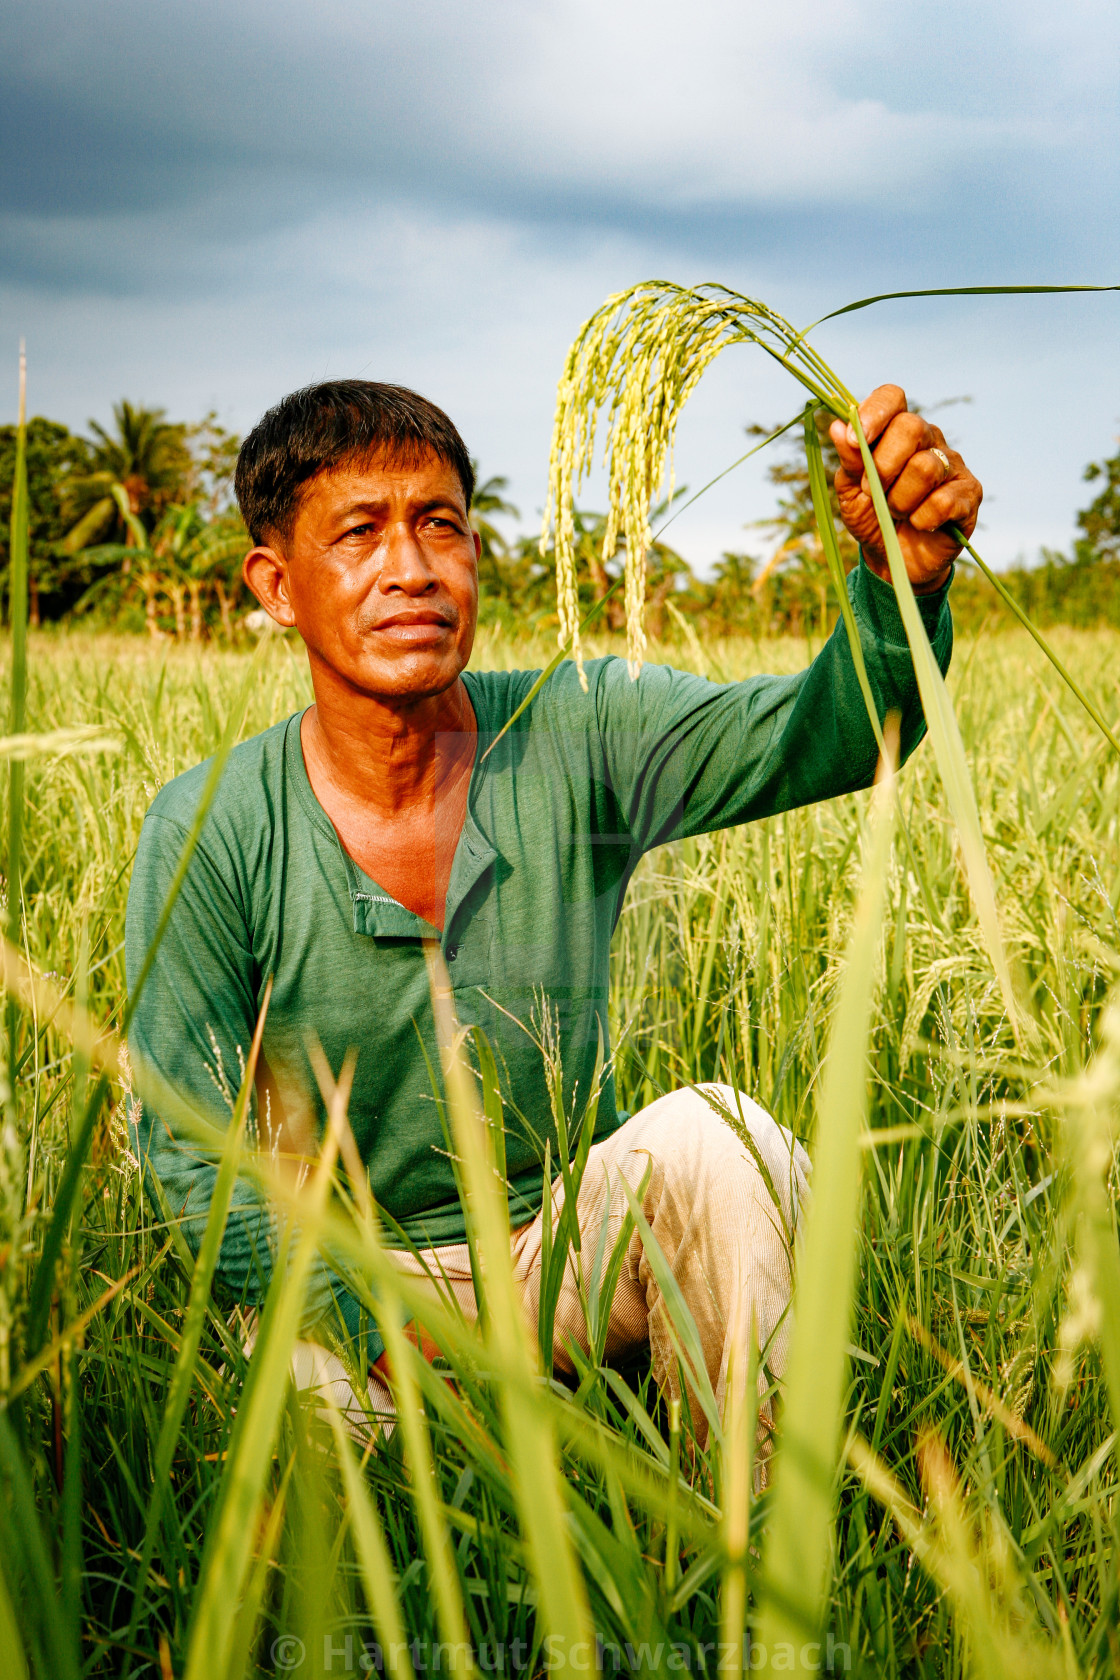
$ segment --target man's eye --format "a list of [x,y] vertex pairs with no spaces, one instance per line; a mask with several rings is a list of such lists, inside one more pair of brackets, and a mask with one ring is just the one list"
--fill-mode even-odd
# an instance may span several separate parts
[[349,529],[346,533],[347,537],[352,537],[360,535],[365,535],[373,530],[373,525],[366,523]]

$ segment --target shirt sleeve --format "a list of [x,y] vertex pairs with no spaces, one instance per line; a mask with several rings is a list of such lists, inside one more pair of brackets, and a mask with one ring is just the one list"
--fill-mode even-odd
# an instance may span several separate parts
[[[606,770],[634,846],[640,852],[670,840],[731,826],[870,786],[877,766],[878,748],[852,658],[846,630],[841,620],[809,668],[793,676],[763,676],[723,685],[664,666],[646,666],[633,683],[622,660],[604,661],[597,672],[596,711]],[[920,742],[926,727],[909,648],[893,588],[862,563],[848,576],[847,587],[880,722],[892,711],[900,716],[900,755],[903,762]],[[942,674],[948,669],[953,644],[947,583],[938,593],[918,598],[921,616]]]
[[[256,971],[245,913],[232,869],[222,869],[202,842],[196,848],[132,1019],[128,1043],[140,1070],[146,1063],[219,1128],[229,1125],[254,1033],[265,976]],[[132,1106],[133,1137],[144,1171],[156,1179],[169,1216],[177,1221],[194,1253],[201,1245],[217,1172],[217,1156],[177,1131],[175,1125],[153,1110],[141,1093]],[[131,992],[157,928],[188,835],[182,824],[152,811],[144,822],[130,886],[126,926],[126,971]],[[277,1234],[272,1213],[256,1185],[242,1176],[237,1180],[218,1262],[218,1278],[237,1301],[260,1302],[271,1279]],[[307,1291],[304,1325],[333,1326],[335,1336],[356,1337],[361,1316],[357,1301],[319,1260]],[[254,1091],[249,1119],[262,1147],[268,1149],[268,1105]],[[384,1344],[372,1333],[366,1358],[375,1359]]]

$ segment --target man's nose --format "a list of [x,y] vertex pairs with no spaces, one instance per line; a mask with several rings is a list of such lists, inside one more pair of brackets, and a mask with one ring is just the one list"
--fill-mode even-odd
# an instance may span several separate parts
[[408,524],[392,524],[386,533],[382,563],[378,578],[378,588],[385,593],[398,589],[409,595],[421,595],[438,587],[438,580],[425,555],[422,545]]

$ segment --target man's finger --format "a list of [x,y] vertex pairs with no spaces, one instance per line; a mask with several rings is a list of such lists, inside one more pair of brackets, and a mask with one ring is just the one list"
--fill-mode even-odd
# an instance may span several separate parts
[[889,491],[888,505],[897,517],[906,517],[919,507],[925,499],[954,476],[954,465],[944,452],[929,448],[924,448],[911,455]]
[[982,487],[972,475],[966,473],[947,482],[927,497],[909,516],[909,522],[916,530],[931,531],[951,522],[957,524],[968,537],[975,527],[982,497]]
[[832,422],[829,429],[832,441],[837,451],[843,470],[858,485],[863,473],[862,455],[851,429],[846,422],[837,419]]
[[[906,393],[898,385],[886,384],[875,389],[859,407],[859,417],[868,444],[874,444],[896,416],[907,413]],[[858,441],[853,427],[849,426],[847,430],[847,440],[858,450]]]
[[895,417],[890,423],[873,451],[873,458],[884,488],[892,486],[915,455],[930,448],[933,442],[931,428],[921,416],[906,412]]

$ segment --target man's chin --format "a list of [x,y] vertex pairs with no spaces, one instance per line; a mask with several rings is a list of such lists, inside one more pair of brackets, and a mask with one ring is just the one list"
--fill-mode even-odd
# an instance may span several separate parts
[[403,702],[413,701],[418,702],[437,697],[453,686],[460,674],[464,663],[458,659],[425,654],[417,650],[392,659],[379,659],[362,670],[355,684],[372,697]]

